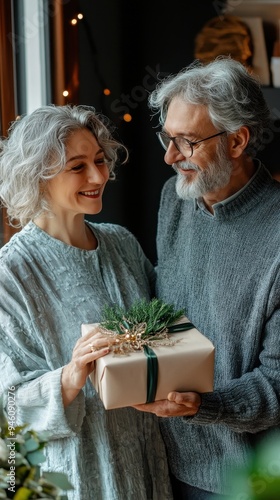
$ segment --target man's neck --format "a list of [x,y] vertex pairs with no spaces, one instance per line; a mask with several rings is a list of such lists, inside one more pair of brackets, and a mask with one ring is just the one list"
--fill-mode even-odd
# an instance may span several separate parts
[[225,200],[230,197],[236,193],[246,185],[254,175],[257,169],[257,166],[251,158],[246,158],[240,163],[234,164],[232,174],[229,183],[221,189],[217,191],[208,193],[203,197],[203,201],[209,212],[214,213],[213,206],[215,204]]

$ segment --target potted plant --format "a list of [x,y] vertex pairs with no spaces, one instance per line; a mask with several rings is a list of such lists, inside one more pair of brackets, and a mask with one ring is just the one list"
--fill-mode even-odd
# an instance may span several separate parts
[[39,499],[67,500],[67,496],[64,492],[73,488],[65,474],[54,472],[42,472],[40,464],[46,460],[43,451],[48,442],[48,435],[45,433],[38,433],[33,430],[27,430],[27,424],[22,426],[15,426],[10,424],[6,418],[0,400],[0,499],[28,500]]

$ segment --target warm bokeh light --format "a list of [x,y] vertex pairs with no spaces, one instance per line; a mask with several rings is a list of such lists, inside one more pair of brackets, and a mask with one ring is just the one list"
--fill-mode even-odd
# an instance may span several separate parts
[[77,16],[77,17],[79,20],[83,19],[83,14],[81,13],[80,12]]
[[74,18],[71,20],[71,24],[74,25],[76,25],[78,21],[76,21],[78,20]]
[[127,113],[123,115],[123,119],[124,121],[129,122],[132,120],[132,116],[128,113]]
[[64,97],[67,97],[69,94],[70,93],[66,90],[65,89],[62,93]]
[[104,95],[108,95],[107,96],[111,94],[111,93],[110,89],[106,88],[103,90]]

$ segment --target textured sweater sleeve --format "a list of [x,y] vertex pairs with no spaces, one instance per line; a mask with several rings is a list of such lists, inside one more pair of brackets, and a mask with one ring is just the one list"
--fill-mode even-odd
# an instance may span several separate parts
[[202,403],[199,413],[192,419],[194,423],[204,424],[215,423],[225,424],[236,432],[245,432],[256,433],[275,426],[279,426],[280,422],[279,397],[280,393],[280,346],[279,339],[280,309],[279,298],[277,303],[277,297],[279,297],[280,284],[279,277],[274,282],[268,302],[272,300],[275,309],[266,323],[262,348],[259,358],[259,365],[251,371],[244,374],[239,379],[233,379],[223,386],[212,393],[202,395]]
[[[59,439],[76,435],[80,430],[85,412],[83,391],[82,390],[72,403],[64,410],[61,394],[61,376],[62,368],[52,371],[47,372],[37,377],[37,372],[30,372],[27,374],[22,374],[18,373],[10,358],[3,353],[0,355],[2,370],[0,386],[5,409],[8,407],[9,395],[13,394],[16,423],[18,425],[28,424],[28,427],[38,431],[47,431],[49,435],[49,439]],[[6,415],[9,416],[9,410]]]
[[9,392],[14,391],[16,421],[17,425],[27,424],[36,431],[48,431],[51,440],[74,435],[80,430],[85,412],[84,396],[82,390],[68,408],[64,410],[61,391],[61,376],[62,368],[52,369],[48,366],[40,350],[40,332],[35,332],[35,326],[28,315],[31,305],[28,301],[28,296],[21,295],[19,283],[3,265],[1,270],[0,293],[1,298],[0,307],[0,364],[1,368],[0,387],[0,394],[3,398],[5,406],[7,406]]

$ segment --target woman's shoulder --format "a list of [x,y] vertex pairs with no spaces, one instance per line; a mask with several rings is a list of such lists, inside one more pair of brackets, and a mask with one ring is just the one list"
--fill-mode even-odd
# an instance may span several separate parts
[[107,223],[91,223],[90,225],[98,241],[100,250],[102,252],[108,253],[112,256],[114,253],[114,258],[120,258],[124,259],[126,255],[131,259],[139,259],[143,252],[139,242],[135,235],[128,229],[122,225]]
[[5,264],[5,262],[10,262],[17,253],[18,241],[22,239],[22,235],[19,233],[15,233],[8,242],[4,244],[0,250],[0,259],[2,264]]
[[0,256],[1,268],[5,266],[12,268],[15,264],[18,268],[24,264],[23,263],[32,259],[32,248],[34,248],[34,239],[32,233],[32,225],[29,224],[14,234],[10,239],[0,250]]
[[113,238],[116,240],[123,240],[124,238],[128,238],[135,239],[134,235],[124,226],[118,224],[108,223],[96,223],[87,221],[87,222],[90,226],[97,236],[104,238],[108,238],[112,239]]

